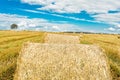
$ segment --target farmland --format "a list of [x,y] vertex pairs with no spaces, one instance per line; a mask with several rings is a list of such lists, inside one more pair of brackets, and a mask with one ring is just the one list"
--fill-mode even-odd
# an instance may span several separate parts
[[34,32],[24,31],[18,32],[20,31],[16,32],[18,31],[0,31],[0,80],[11,80],[13,79],[13,75],[15,71],[16,67],[16,60],[19,52],[21,48],[23,43],[26,42],[30,41],[31,42],[38,42],[42,43],[44,40],[44,32]]
[[[23,44],[24,43],[30,41],[28,42],[32,42],[43,43],[45,38],[46,34],[45,32],[41,32],[27,31],[0,31],[0,80],[12,80],[13,78],[14,73],[16,69],[16,62],[17,62],[16,60],[18,56],[20,51]],[[120,39],[118,39],[118,35],[99,34],[71,34],[71,33],[68,35],[74,35],[79,36],[83,35],[82,36],[80,39],[80,43],[83,44],[92,44],[97,45],[104,49],[104,51],[106,54],[109,60],[109,62],[112,74],[114,78],[114,79],[119,80],[120,74]]]
[[99,46],[104,49],[105,54],[106,53],[109,60],[109,62],[112,74],[114,79],[116,80],[120,80],[120,39],[117,37],[120,35],[115,35],[101,34],[83,34],[81,39],[81,43],[84,44],[94,44]]
[[52,34],[48,33],[45,38],[45,43],[30,43],[25,44],[20,53],[17,62],[17,69],[15,75],[14,80],[82,80],[112,80],[111,77],[110,70],[107,58],[105,54],[103,53],[102,49],[97,46],[93,45],[79,44],[80,43],[79,38],[78,36],[64,35],[56,34]]

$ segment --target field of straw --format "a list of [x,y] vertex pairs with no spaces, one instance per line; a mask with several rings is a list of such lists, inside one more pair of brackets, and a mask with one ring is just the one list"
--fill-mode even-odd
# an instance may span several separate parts
[[[16,60],[18,56],[22,46],[25,42],[32,42],[43,43],[45,39],[44,39],[46,35],[45,34],[44,32],[27,31],[0,31],[0,80],[13,80],[13,76],[16,69],[16,62],[17,62]],[[116,35],[100,34],[81,34],[65,33],[58,33],[56,34],[61,34],[77,36],[81,36],[80,41],[79,43],[84,44],[90,45],[93,44],[97,45],[104,49],[104,53],[107,55],[109,66],[110,64],[110,69],[112,74],[113,80],[120,80],[120,39],[117,37],[120,36],[120,35]]]
[[58,35],[54,34],[47,34],[45,38],[45,43],[56,43],[61,44],[59,43],[71,44],[72,43],[73,44],[80,43],[80,39],[79,41],[80,38],[77,36],[72,36],[64,35],[56,34]]
[[[85,45],[79,44],[79,40],[77,36],[58,35],[52,34],[48,34],[46,39],[45,40],[47,39],[46,43],[42,44],[36,43],[29,43],[25,45],[20,54],[18,60],[17,68],[14,80],[109,80],[113,79],[111,77],[109,65],[107,59],[107,58],[103,52],[99,47],[91,45]],[[64,40],[68,39],[67,44],[66,43],[65,45]],[[68,41],[73,41],[73,43],[68,44],[70,42]],[[52,42],[52,43],[49,42],[53,41]],[[61,42],[62,40],[63,42]],[[76,40],[76,44],[75,42]]]
[[43,43],[44,41],[44,32],[40,32],[24,31],[0,31],[0,80],[13,80],[13,76],[16,69],[16,64],[17,60],[16,62],[17,56],[18,56],[22,46],[24,42],[28,42],[28,41],[32,42],[36,42]]
[[[82,34],[81,43],[82,44],[94,44],[99,46],[104,49],[106,55],[107,55],[109,62],[111,71],[113,78],[113,80],[120,80],[120,39],[118,38],[120,35],[116,35],[102,34]],[[80,34],[75,34],[78,35]]]

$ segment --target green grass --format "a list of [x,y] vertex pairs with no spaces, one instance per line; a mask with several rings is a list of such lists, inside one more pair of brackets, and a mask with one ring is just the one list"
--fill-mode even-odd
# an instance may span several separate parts
[[19,31],[21,32],[17,31],[19,32],[15,31],[0,31],[0,80],[12,80],[13,78],[14,73],[16,68],[17,57],[23,44],[26,42],[31,41],[29,42],[34,42],[43,43],[44,41],[44,36],[45,36],[44,32],[40,32],[24,31]]

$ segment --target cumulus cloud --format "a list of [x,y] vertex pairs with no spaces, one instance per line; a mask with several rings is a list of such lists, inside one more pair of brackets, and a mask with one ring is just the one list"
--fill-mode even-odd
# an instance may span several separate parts
[[116,13],[110,14],[106,13],[108,14],[101,14],[91,16],[93,17],[98,21],[104,22],[110,24],[114,25],[119,27],[120,23],[119,25],[120,21],[120,13]]
[[52,26],[52,28],[56,30],[60,30],[60,27],[56,26]]
[[120,30],[120,24],[119,24],[117,26]]
[[94,0],[61,0],[63,1],[59,0],[21,0],[21,2],[30,4],[31,5],[39,5],[43,6],[36,9],[39,10],[45,10],[54,12],[59,13],[80,13],[81,11],[85,11],[89,14],[96,20],[94,21],[86,20],[78,18],[73,17],[69,17],[56,14],[52,14],[52,15],[62,17],[71,19],[75,20],[79,20],[91,22],[102,23],[108,24],[112,26],[117,30],[120,31],[117,29],[120,29],[120,12],[116,13],[109,13],[109,11],[120,11],[120,5],[119,0],[102,0],[98,1]]
[[[0,19],[1,17],[0,22],[0,27],[4,28],[3,27],[5,28],[3,29],[10,29],[10,25],[14,23],[17,24],[18,24],[20,30],[21,29],[26,29],[31,28],[37,26],[41,23],[44,23],[48,21],[44,19],[36,19],[38,18],[31,19],[27,18],[27,16],[14,15],[6,14],[1,14],[0,12]],[[38,23],[39,23],[39,24],[38,25]]]
[[32,30],[37,30],[52,31],[78,31],[76,30],[80,31],[80,30],[79,26],[71,24],[65,23],[52,23],[47,20],[43,19],[35,18],[30,19],[26,17],[28,16],[13,15],[7,14],[0,14],[1,19],[0,20],[0,29],[4,28],[5,29],[10,29],[10,25],[14,23],[18,24],[19,28],[17,29],[22,30],[29,30],[27,29]]
[[94,18],[99,21],[112,22],[120,22],[120,13],[115,13],[111,14],[107,13],[108,14],[103,14],[93,15]]
[[109,31],[115,31],[116,29],[112,27],[108,28]]
[[117,29],[120,29],[120,13],[116,13],[108,14],[104,13],[104,14],[93,15],[93,16],[96,20],[97,21],[105,22],[106,23],[114,27],[114,29],[110,27],[109,29],[108,27],[108,30],[113,31],[120,31]]
[[20,0],[24,3],[28,3],[32,5],[37,5],[35,4],[43,6],[37,9],[42,10],[46,10],[55,12],[64,13],[78,13],[84,10],[88,12],[89,13],[106,13],[110,10],[115,10],[119,8],[120,8],[119,0],[102,0],[98,1],[92,0],[61,0],[63,1],[59,0]]

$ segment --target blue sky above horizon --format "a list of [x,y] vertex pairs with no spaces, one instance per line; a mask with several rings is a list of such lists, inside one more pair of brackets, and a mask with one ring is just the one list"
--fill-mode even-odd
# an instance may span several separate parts
[[0,3],[0,30],[8,30],[10,29],[10,25],[14,23],[18,24],[19,28],[17,29],[22,30],[35,30],[54,31],[82,31],[95,32],[114,33],[120,33],[120,5],[119,0],[102,0],[100,1],[90,0],[50,0],[1,0]]

